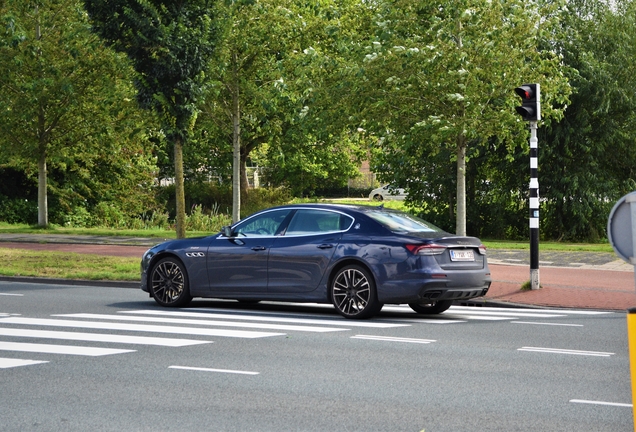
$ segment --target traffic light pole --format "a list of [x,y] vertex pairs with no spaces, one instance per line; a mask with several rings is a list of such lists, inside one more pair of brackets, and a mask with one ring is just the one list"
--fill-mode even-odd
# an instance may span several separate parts
[[530,215],[529,219],[530,233],[530,282],[532,291],[540,288],[539,271],[539,193],[538,170],[538,150],[537,127],[537,121],[530,121],[530,130],[531,134],[530,141],[530,172],[529,201]]

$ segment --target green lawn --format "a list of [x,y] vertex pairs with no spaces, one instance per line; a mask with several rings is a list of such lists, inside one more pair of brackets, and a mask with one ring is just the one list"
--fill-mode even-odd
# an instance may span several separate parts
[[101,280],[124,280],[131,281],[140,280],[140,258],[117,257],[63,252],[43,251],[35,251],[16,249],[2,248],[0,242],[0,255],[3,259],[0,263],[0,275],[7,276],[19,276],[74,279]]

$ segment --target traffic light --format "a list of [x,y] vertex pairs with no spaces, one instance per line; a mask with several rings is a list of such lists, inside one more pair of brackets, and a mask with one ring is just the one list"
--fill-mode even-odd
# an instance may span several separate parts
[[522,99],[522,106],[516,107],[516,111],[520,114],[525,121],[537,121],[541,119],[540,110],[540,84],[525,84],[514,89],[515,91]]

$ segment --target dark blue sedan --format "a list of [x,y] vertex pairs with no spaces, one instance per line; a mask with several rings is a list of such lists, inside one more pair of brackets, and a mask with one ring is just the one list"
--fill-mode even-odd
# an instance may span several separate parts
[[347,318],[368,318],[378,313],[384,304],[407,304],[419,314],[438,314],[448,309],[454,300],[472,298],[485,295],[491,283],[485,248],[477,238],[450,234],[423,220],[405,213],[380,207],[318,204],[303,204],[276,207],[258,212],[213,236],[167,241],[148,250],[142,257],[142,288],[162,306],[179,307],[186,305],[194,297],[222,298],[248,302],[265,300],[280,301],[332,303],[340,314]]

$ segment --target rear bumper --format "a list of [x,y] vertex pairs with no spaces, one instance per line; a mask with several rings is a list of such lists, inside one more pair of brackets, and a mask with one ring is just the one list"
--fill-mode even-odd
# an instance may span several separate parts
[[419,296],[421,300],[427,300],[434,302],[444,300],[466,300],[486,295],[491,284],[489,283],[481,287],[473,288],[451,289],[441,289],[432,287],[424,289]]
[[393,281],[386,281],[378,286],[378,299],[381,303],[390,304],[401,304],[414,302],[423,303],[445,300],[466,300],[486,295],[492,282],[489,272],[481,270],[464,272],[460,274],[449,275],[445,278],[433,277],[422,277],[415,279],[404,279]]

